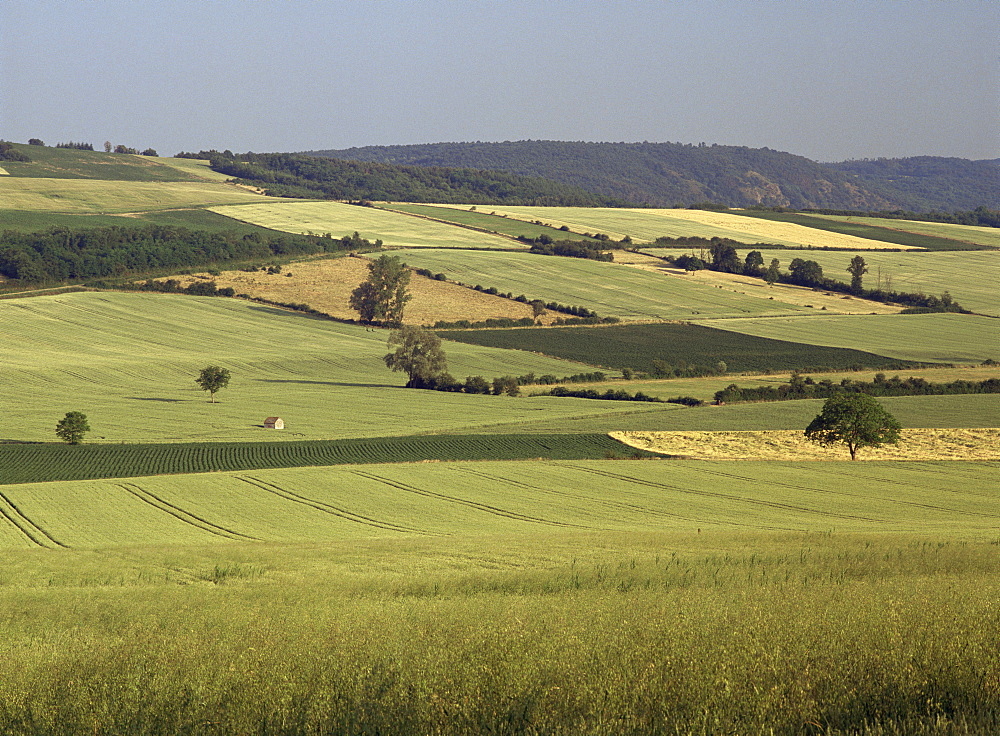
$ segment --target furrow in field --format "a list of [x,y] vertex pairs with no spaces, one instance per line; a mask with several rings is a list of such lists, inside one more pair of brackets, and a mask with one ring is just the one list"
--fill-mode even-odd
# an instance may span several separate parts
[[129,483],[115,484],[137,498],[185,523],[215,535],[234,540],[262,541],[258,538],[243,534],[218,525],[167,502],[150,492],[135,484]]
[[617,511],[636,512],[644,515],[661,517],[686,521],[697,521],[692,517],[668,512],[642,505],[625,502],[600,499],[585,495],[527,484],[513,479],[493,475],[469,468],[458,468],[459,471],[484,480],[510,485],[527,490],[569,498],[612,509]]
[[568,527],[588,529],[595,528],[589,526],[556,521],[528,515],[473,501],[431,491],[413,486],[370,473],[361,471],[352,471],[355,475],[379,482],[394,488],[423,496],[461,505],[491,514],[519,521],[562,527]]
[[64,548],[68,547],[58,541],[43,529],[34,523],[4,494],[0,493],[0,498],[3,502],[0,506],[0,514],[25,537],[32,543],[38,547],[47,548],[60,547]]
[[300,495],[269,482],[250,476],[239,476],[235,478],[268,493],[273,494],[285,500],[304,505],[319,511],[333,515],[346,520],[386,530],[406,533],[431,534],[427,530],[393,523],[372,518],[323,502]]
[[[579,471],[656,488],[679,491],[685,494],[717,498],[749,505],[800,512],[841,519],[880,522],[886,521],[874,517],[825,511],[805,506],[748,498],[734,494],[729,494],[715,491],[699,490],[635,478],[630,476],[589,468],[574,466],[567,466]],[[804,488],[800,490],[810,490]]]
[[[937,485],[927,485],[919,482],[912,477],[908,477],[904,480],[890,477],[878,477],[878,483],[890,486],[895,486],[909,490],[919,489],[937,493],[945,493],[987,497],[993,498],[996,492],[991,489],[984,489],[979,492],[965,488],[941,487]],[[894,499],[886,499],[891,502],[949,513],[986,518],[1000,519],[1000,514],[969,511],[939,505]],[[832,469],[828,464],[824,464],[819,470],[809,469],[813,472],[818,472],[824,475],[852,478],[858,477],[852,473]],[[808,488],[804,490],[865,498],[870,498],[870,495],[831,491],[827,489]],[[932,471],[921,465],[920,470],[921,476]],[[786,485],[791,488],[798,487],[771,481],[771,485]],[[749,478],[737,475],[731,477],[749,481]]]

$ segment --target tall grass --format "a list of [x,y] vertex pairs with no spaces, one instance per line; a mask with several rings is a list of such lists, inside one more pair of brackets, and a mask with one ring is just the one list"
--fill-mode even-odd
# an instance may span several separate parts
[[240,565],[260,564],[263,572],[211,581],[186,573],[207,561],[162,550],[134,550],[123,557],[132,565],[171,566],[171,579],[100,586],[7,585],[0,589],[0,728],[6,734],[206,734],[210,733],[439,734],[970,734],[994,732],[1000,724],[1000,612],[994,544],[944,539],[812,535],[712,537],[662,535],[502,540],[520,551],[520,568],[498,565],[491,552],[499,540],[469,540],[438,551],[380,546],[287,550],[243,549]]

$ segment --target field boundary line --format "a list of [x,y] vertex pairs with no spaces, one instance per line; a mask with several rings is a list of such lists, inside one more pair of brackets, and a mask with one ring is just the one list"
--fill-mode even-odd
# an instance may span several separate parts
[[116,485],[140,500],[156,508],[185,523],[212,534],[237,541],[245,540],[256,541],[262,541],[261,539],[222,527],[165,501],[152,493],[135,484],[129,483],[117,483]]
[[[52,549],[52,545],[62,548],[68,549],[69,547],[56,539],[40,526],[34,522],[25,514],[4,494],[0,492],[0,498],[13,514],[9,512],[7,508],[0,506],[0,514],[8,520],[32,542],[40,547]],[[44,541],[39,540],[36,535],[40,536]]]
[[357,523],[392,531],[425,534],[433,533],[417,528],[385,522],[346,510],[336,506],[300,495],[269,482],[250,476],[234,476],[241,481],[286,500],[296,503]]

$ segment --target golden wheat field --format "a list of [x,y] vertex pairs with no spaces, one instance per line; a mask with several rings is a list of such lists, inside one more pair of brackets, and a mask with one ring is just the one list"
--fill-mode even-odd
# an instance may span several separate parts
[[[356,319],[359,314],[349,306],[350,293],[369,277],[368,259],[351,257],[305,259],[285,265],[280,273],[272,274],[262,271],[223,271],[214,276],[204,272],[190,275],[173,276],[184,286],[196,281],[213,280],[219,288],[231,287],[238,293],[276,302],[306,304],[314,309],[341,319]],[[532,308],[526,304],[477,291],[451,283],[413,274],[409,288],[413,298],[405,308],[404,323],[430,326],[439,320],[450,321],[460,320],[481,321],[492,318],[520,319],[533,316]],[[542,323],[551,322],[555,317],[550,313],[541,318]]]
[[909,246],[883,242],[815,229],[792,223],[780,222],[705,210],[674,209],[648,210],[665,216],[730,230],[751,238],[732,236],[736,240],[755,240],[759,242],[792,241],[806,247],[819,248],[835,248],[869,250],[891,249],[896,250],[908,250],[913,248]]
[[[842,460],[850,458],[845,446],[823,447],[806,439],[803,432],[796,430],[768,430],[764,431],[624,431],[608,433],[614,438],[636,448],[693,459],[714,460],[773,460],[777,461]],[[876,449],[863,447],[858,453],[858,460],[910,460],[917,461],[940,460],[1000,460],[1000,429],[921,429],[903,429],[899,444]]]

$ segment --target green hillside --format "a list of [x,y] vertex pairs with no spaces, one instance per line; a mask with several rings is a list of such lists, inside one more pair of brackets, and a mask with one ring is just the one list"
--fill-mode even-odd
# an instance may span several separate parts
[[[79,293],[0,301],[0,356],[11,400],[5,403],[6,426],[0,440],[55,441],[54,423],[70,410],[87,413],[93,430],[88,442],[246,442],[407,435],[430,431],[468,432],[491,426],[500,419],[557,418],[613,412],[616,407],[598,407],[589,401],[552,398],[529,402],[519,399],[403,389],[406,375],[389,371],[383,363],[388,332],[346,325],[234,299],[147,294]],[[537,374],[567,375],[592,370],[589,366],[526,353],[447,343],[448,368],[456,377]],[[213,405],[194,382],[200,368],[216,363],[232,371],[232,384]],[[283,416],[286,431],[265,431],[261,425],[267,416]]]
[[485,248],[489,249],[526,250],[528,246],[508,238],[376,208],[354,206],[340,202],[276,200],[272,198],[263,203],[242,206],[214,207],[213,212],[244,222],[276,230],[295,233],[334,234],[359,232],[369,240],[381,239],[388,247],[433,248]]
[[611,263],[524,253],[446,250],[442,249],[415,249],[399,252],[400,257],[411,266],[444,273],[450,279],[471,286],[477,285],[548,302],[587,307],[600,315],[636,320],[686,319],[701,317],[796,314],[811,311],[801,306],[716,288],[709,284],[691,282],[679,276],[654,273]]

